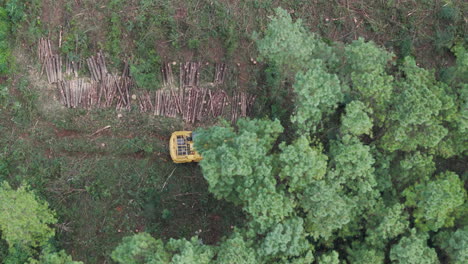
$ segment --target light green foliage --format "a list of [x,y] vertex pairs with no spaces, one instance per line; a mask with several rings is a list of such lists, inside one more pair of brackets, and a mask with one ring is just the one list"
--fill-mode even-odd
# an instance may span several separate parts
[[309,186],[299,197],[300,205],[307,214],[305,224],[306,230],[316,239],[322,238],[327,239],[331,236],[334,231],[342,227],[351,221],[351,215],[354,205],[349,198],[339,193],[337,187],[331,184],[328,184],[323,181],[319,181]]
[[210,247],[202,244],[197,237],[193,237],[191,240],[181,239],[170,239],[165,246],[161,239],[156,239],[145,233],[140,233],[133,236],[125,237],[116,249],[112,252],[111,256],[114,261],[123,264],[166,264],[170,263],[175,264],[209,264],[214,255],[214,250]]
[[416,208],[413,213],[415,219],[415,223],[417,227],[424,231],[430,230],[435,231],[442,227],[449,227],[453,225],[454,218],[451,214],[466,201],[466,192],[463,187],[463,183],[458,176],[458,175],[452,172],[446,172],[437,176],[437,179],[425,182],[419,183],[405,190],[403,194],[406,198],[405,205]]
[[354,41],[349,45],[345,47],[345,51],[346,63],[349,71],[359,73],[367,73],[375,71],[378,71],[379,73],[383,73],[388,63],[394,55],[377,46],[373,41],[367,42],[362,38],[358,38],[360,39]]
[[57,222],[53,213],[48,207],[47,203],[38,199],[35,194],[31,192],[24,186],[19,187],[17,190],[13,190],[5,181],[0,186],[0,229],[4,240],[5,238],[11,249],[15,246],[19,246],[23,248],[42,246],[46,244],[50,238],[54,236],[54,230],[49,225]]
[[224,198],[235,203],[244,205],[244,210],[248,212],[259,225],[259,229],[264,230],[281,220],[292,212],[293,205],[292,200],[288,198],[283,190],[277,188],[276,179],[272,173],[273,167],[273,157],[268,155],[278,135],[283,129],[279,121],[257,120],[238,120],[238,133],[233,132],[232,128],[225,128],[215,127],[202,131],[197,135],[196,148],[204,158],[200,164],[211,191],[217,198]]
[[375,116],[379,124],[385,120],[386,113],[393,89],[392,85],[393,77],[386,73],[386,69],[389,62],[394,55],[377,46],[373,41],[367,42],[360,38],[354,41],[349,45],[345,47],[346,66],[344,69],[346,75],[351,77],[344,77],[344,79],[350,78],[352,85],[351,84],[352,97],[362,101],[367,107],[371,107],[374,111]]
[[67,255],[65,251],[63,250],[59,252],[51,252],[47,250],[43,251],[39,258],[39,260],[30,260],[29,264],[83,264],[83,262],[79,261],[73,261],[71,256]]
[[151,263],[158,264],[168,263],[170,258],[169,254],[164,247],[163,242],[155,239],[146,233],[141,233],[131,236],[125,237],[121,243],[116,248],[111,255],[112,259],[117,262],[123,264],[142,264]]
[[314,61],[306,72],[298,72],[296,75],[296,80],[293,86],[296,96],[296,113],[291,117],[291,121],[296,124],[300,132],[307,132],[309,131],[316,132],[317,127],[326,115],[332,113],[343,99],[342,87],[338,78],[335,74],[328,73],[320,60],[314,60]]
[[452,73],[449,80],[445,80],[450,86],[453,92],[451,94],[454,99],[454,109],[457,109],[448,117],[450,131],[447,136],[440,143],[438,147],[438,154],[446,158],[448,158],[456,155],[465,154],[468,147],[468,142],[466,139],[466,134],[468,130],[468,53],[462,44],[457,44],[452,49],[457,58],[456,62],[456,66],[447,69]]
[[[337,141],[332,144],[330,151],[332,169],[328,173],[327,177],[333,181],[343,185],[345,189],[352,195],[355,195],[361,197],[358,199],[364,199],[373,198],[375,190],[374,188],[377,184],[374,174],[374,169],[373,165],[375,161],[371,154],[370,147],[365,145],[354,137],[348,135],[343,137],[341,142]],[[366,201],[362,200],[363,205],[372,201]]]
[[405,206],[397,203],[392,206],[388,207],[382,204],[384,203],[379,203],[375,210],[370,214],[369,224],[367,226],[367,235],[366,242],[371,245],[378,246],[383,248],[389,240],[393,239],[407,230],[409,225],[408,214],[404,210]]
[[300,18],[295,23],[285,9],[278,8],[275,10],[276,16],[272,18],[262,39],[257,40],[257,45],[261,58],[264,58],[282,68],[287,72],[292,72],[293,74],[299,70],[305,70],[316,63],[312,59],[321,59],[325,61],[335,61],[336,59],[332,49],[314,35],[309,32],[303,27]]
[[344,133],[348,133],[355,136],[359,136],[363,134],[371,135],[372,133],[371,128],[372,130],[372,121],[368,114],[369,113],[373,113],[371,109],[366,107],[362,102],[358,101],[353,101],[346,105],[346,113],[341,119],[341,131]]
[[318,264],[340,264],[339,256],[338,252],[334,251],[331,251],[321,255],[318,259]]
[[256,252],[253,248],[253,246],[251,242],[245,240],[242,235],[236,232],[220,245],[218,251],[216,261],[215,263],[220,264],[255,264],[260,263]]
[[417,234],[415,230],[413,229],[410,236],[401,238],[399,242],[391,248],[390,253],[390,259],[392,263],[405,264],[435,264],[439,263],[436,252],[433,248],[428,247],[427,243],[428,235],[424,233],[425,234]]
[[278,176],[283,180],[287,180],[288,188],[289,192],[296,192],[304,189],[314,181],[322,179],[326,173],[327,167],[327,156],[321,153],[320,149],[310,147],[310,142],[303,136],[296,140],[293,144],[289,145],[282,143],[280,146],[281,152],[278,159],[280,163],[278,166],[281,170]]
[[265,256],[290,257],[296,256],[300,256],[311,247],[306,239],[306,234],[303,227],[303,219],[296,217],[297,218],[288,219],[276,225],[271,231],[267,233],[258,251],[260,255]]
[[209,264],[215,254],[214,250],[209,246],[203,245],[201,241],[197,237],[193,237],[191,240],[179,239],[172,239],[168,242],[166,248],[174,254],[171,260],[171,264]]
[[440,111],[453,107],[453,104],[444,92],[442,87],[439,87],[431,73],[417,66],[414,60],[408,57],[405,60],[401,69],[405,76],[405,78],[398,81],[399,95],[395,96],[393,103],[394,109],[388,116],[393,122],[382,139],[382,147],[390,151],[400,150],[407,151],[415,150],[419,147],[428,148],[434,148],[447,133],[447,129],[441,125],[438,119]]
[[450,263],[457,264],[463,264],[468,262],[468,228],[464,227],[463,229],[458,229],[454,232],[450,231],[445,231],[437,234],[436,239],[436,243],[444,252],[450,258]]

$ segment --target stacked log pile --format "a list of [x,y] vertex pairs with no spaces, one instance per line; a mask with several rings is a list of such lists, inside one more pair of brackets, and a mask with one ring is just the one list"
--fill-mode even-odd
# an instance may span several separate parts
[[221,84],[223,83],[225,79],[226,69],[226,64],[222,63],[218,63],[216,64],[215,65],[215,73],[213,83],[216,84]]
[[66,81],[62,81],[58,83],[58,87],[60,92],[61,103],[70,108],[82,108],[89,109],[96,105],[98,99],[97,88],[97,83],[88,81],[82,78],[77,79]]
[[92,56],[86,60],[91,77],[94,81],[101,81],[105,78],[108,73],[104,57],[99,51],[96,56]]
[[62,61],[61,57],[53,52],[50,40],[41,38],[38,45],[38,57],[40,62],[42,63],[41,74],[43,74],[45,70],[49,83],[56,83],[62,80]]
[[70,77],[78,78],[78,73],[81,68],[81,61],[75,62],[77,61],[70,60],[68,57],[66,60],[65,71],[65,75],[69,77]]
[[224,63],[215,64],[213,83],[204,86],[200,84],[200,74],[203,64],[199,62],[187,62],[179,64],[179,82],[177,83],[173,73],[172,67],[178,63],[163,63],[161,68],[163,87],[157,91],[137,90],[133,89],[136,85],[131,77],[128,62],[125,65],[122,75],[112,74],[108,72],[104,56],[99,51],[95,56],[85,59],[85,64],[88,68],[91,78],[79,78],[78,73],[82,65],[82,61],[65,60],[65,67],[62,66],[62,58],[53,52],[50,40],[41,38],[38,45],[38,54],[39,60],[42,64],[42,73],[46,73],[49,83],[56,83],[61,103],[70,108],[85,108],[85,109],[114,107],[118,110],[130,110],[132,105],[131,98],[135,98],[130,92],[136,93],[136,104],[141,112],[145,112],[160,116],[175,117],[180,116],[186,123],[192,123],[210,118],[215,118],[223,116],[235,123],[239,117],[246,117],[250,112],[256,97],[242,92],[234,92],[231,97],[219,87],[225,80],[227,68]]
[[171,66],[172,63],[163,63],[162,67],[161,68],[162,78],[163,84],[164,86],[170,88],[168,89],[173,89],[175,86],[175,82]]
[[185,63],[181,63],[180,66],[180,74],[179,76],[180,80],[179,82],[180,88],[191,87],[197,87],[199,86],[200,76],[200,71],[202,64],[201,62],[187,62]]
[[251,109],[255,100],[255,96],[242,92],[238,93],[236,93],[232,96],[231,101],[231,121],[232,123],[236,123],[239,117],[246,117],[251,111]]

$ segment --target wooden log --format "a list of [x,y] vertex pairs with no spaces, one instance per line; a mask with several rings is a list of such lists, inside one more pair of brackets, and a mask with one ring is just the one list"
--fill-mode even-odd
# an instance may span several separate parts
[[62,57],[58,55],[57,54],[58,60],[58,65],[57,69],[58,75],[59,76],[58,80],[62,80]]

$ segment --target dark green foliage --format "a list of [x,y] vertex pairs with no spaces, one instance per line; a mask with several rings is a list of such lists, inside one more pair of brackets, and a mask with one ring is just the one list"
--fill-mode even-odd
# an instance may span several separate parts
[[437,246],[440,247],[447,256],[450,263],[459,264],[466,263],[468,260],[468,231],[466,226],[463,228],[461,228],[454,231],[446,230],[448,231],[443,231],[439,233],[435,236],[435,241]]
[[438,14],[439,17],[444,20],[448,22],[456,22],[459,20],[460,12],[458,8],[453,6],[449,4],[445,4],[440,10]]
[[106,49],[109,53],[115,62],[119,62],[119,57],[121,54],[121,46],[120,42],[122,38],[122,33],[121,35],[122,27],[120,19],[120,18],[117,13],[113,13],[111,14],[110,23],[110,29],[107,38]]
[[383,204],[381,201],[371,212],[369,219],[368,227],[366,237],[366,241],[369,245],[373,245],[376,249],[383,249],[388,242],[402,234],[406,232],[409,226],[408,214],[404,211],[405,207],[404,205],[397,203],[393,205],[388,207]]
[[347,250],[348,256],[348,261],[352,264],[383,264],[385,256],[383,251],[381,250],[363,243],[353,243],[352,247]]
[[394,163],[390,172],[394,186],[398,191],[402,191],[413,183],[427,180],[432,177],[435,170],[435,164],[433,160],[433,156],[416,151],[417,152],[406,153],[402,155],[401,159],[394,160]]
[[42,251],[40,256],[38,260],[33,259],[29,259],[29,264],[84,264],[83,262],[79,261],[73,261],[71,256],[67,255],[65,251],[63,250],[56,252],[51,251],[51,249],[47,248],[46,249]]
[[14,38],[23,40],[24,41],[31,45],[36,42],[43,32],[40,17],[40,13],[41,9],[42,1],[38,0],[5,0],[5,8],[7,12],[11,22],[11,31],[15,34]]
[[455,38],[455,27],[451,26],[450,26],[440,30],[437,30],[435,35],[434,40],[435,49],[439,51],[443,50],[444,49],[450,49],[453,45]]
[[6,3],[5,7],[11,20],[11,22],[14,26],[16,29],[19,25],[19,24],[25,20],[26,14],[25,15],[26,8],[25,1],[23,0],[7,0]]
[[8,17],[7,12],[4,8],[0,7],[0,76],[6,74],[10,71],[11,53],[10,49],[9,48],[8,37],[10,34],[10,21]]
[[134,63],[131,64],[130,68],[130,72],[136,83],[138,87],[143,89],[150,90],[154,90],[160,87],[160,79],[159,75],[160,69],[160,59],[158,55],[153,51],[155,50],[151,50],[146,52],[147,57],[144,59],[135,59]]

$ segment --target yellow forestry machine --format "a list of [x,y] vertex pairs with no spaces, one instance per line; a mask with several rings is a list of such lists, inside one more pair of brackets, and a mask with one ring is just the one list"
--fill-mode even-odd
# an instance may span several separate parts
[[169,144],[170,154],[174,163],[198,162],[203,159],[200,154],[195,151],[194,147],[194,143],[193,141],[197,134],[190,131],[177,131],[172,133]]

